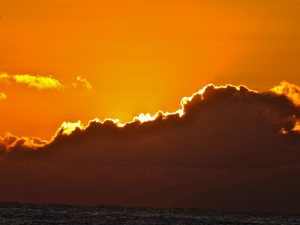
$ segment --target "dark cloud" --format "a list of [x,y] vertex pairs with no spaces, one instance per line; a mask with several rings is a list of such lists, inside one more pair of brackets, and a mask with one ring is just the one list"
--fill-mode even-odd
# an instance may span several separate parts
[[48,142],[35,137],[18,137],[9,133],[4,136],[5,137],[0,137],[0,153],[2,153],[4,155],[8,154],[12,151],[17,151],[19,148],[21,151],[25,151],[25,150],[29,152],[37,149],[43,147],[48,144]]
[[118,204],[152,206],[194,207],[239,210],[288,211],[300,212],[300,195],[298,191],[300,187],[300,134],[295,128],[300,118],[300,108],[288,97],[271,92],[253,92],[244,87],[216,87],[212,85],[206,87],[205,91],[184,99],[182,103],[182,111],[172,114],[158,113],[155,119],[143,123],[137,119],[124,125],[108,120],[104,122],[93,121],[85,128],[78,124],[70,130],[64,125],[49,144],[37,139],[31,141],[35,144],[33,148],[14,138],[2,157],[0,175],[3,185],[0,194],[0,201],[25,201],[94,204]]

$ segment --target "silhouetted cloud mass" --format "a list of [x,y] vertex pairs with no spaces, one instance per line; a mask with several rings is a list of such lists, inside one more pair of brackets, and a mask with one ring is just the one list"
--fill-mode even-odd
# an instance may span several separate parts
[[102,122],[96,119],[84,127],[80,122],[63,124],[49,143],[36,138],[19,138],[12,136],[2,138],[0,148],[2,153],[0,176],[2,180],[0,201],[22,201],[90,204],[119,204],[143,206],[192,207],[239,210],[283,211],[300,212],[300,179],[300,134],[299,130],[300,108],[290,90],[295,90],[296,86],[286,82],[282,84],[291,87],[280,92],[278,87],[267,92],[256,92],[243,87],[227,86],[217,87],[209,85],[189,98],[184,98],[181,103],[182,108],[174,113],[158,112],[154,117],[143,115],[123,125],[115,120],[106,120]]

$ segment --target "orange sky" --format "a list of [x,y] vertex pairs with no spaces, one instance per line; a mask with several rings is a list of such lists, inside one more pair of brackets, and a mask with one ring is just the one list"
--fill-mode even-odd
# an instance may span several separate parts
[[[37,136],[48,140],[63,121],[74,121],[81,120],[85,122],[96,117],[101,119],[109,117],[127,120],[142,112],[154,113],[160,109],[171,111],[178,109],[181,96],[188,96],[208,83],[223,84],[227,83],[244,84],[254,89],[269,89],[283,80],[300,85],[300,2],[296,0],[260,0],[246,1],[228,0],[196,1],[192,0],[182,1],[139,1],[53,0],[1,0],[0,5],[0,124],[0,136],[6,132],[11,132],[19,136]],[[36,80],[37,76],[48,77],[60,83],[58,87],[33,85],[46,80]],[[13,75],[33,75],[27,77],[21,76],[20,80]]]

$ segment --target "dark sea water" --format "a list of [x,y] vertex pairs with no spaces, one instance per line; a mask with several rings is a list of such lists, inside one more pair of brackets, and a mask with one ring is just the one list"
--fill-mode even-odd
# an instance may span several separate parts
[[0,224],[19,225],[44,224],[42,225],[55,224],[66,224],[70,225],[83,224],[127,225],[193,225],[197,224],[210,225],[235,225],[239,224],[248,225],[263,225],[268,224],[277,225],[300,225],[300,215],[268,214],[244,213],[235,213],[211,211],[206,211],[195,209],[161,209],[139,208],[111,207],[105,207],[101,206],[93,207],[87,207],[60,205],[37,205],[29,204],[7,203],[2,203],[0,206]]

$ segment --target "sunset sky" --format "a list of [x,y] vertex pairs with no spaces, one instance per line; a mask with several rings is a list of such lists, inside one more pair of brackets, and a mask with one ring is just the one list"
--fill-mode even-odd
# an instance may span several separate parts
[[300,212],[300,0],[206,0],[101,1],[91,0],[0,0],[0,181],[0,202],[20,202],[117,205],[163,207],[192,207],[208,209],[278,212]]
[[[285,80],[300,85],[300,2],[296,0],[266,0],[240,1],[234,0],[192,1],[114,1],[74,0],[70,1],[50,0],[37,1],[33,0],[2,0],[0,4],[0,27],[1,31],[0,42],[0,73],[10,75],[26,75],[52,77],[61,84],[57,87],[39,89],[25,82],[17,82],[11,78],[10,82],[0,77],[0,91],[7,97],[0,102],[0,119],[1,123],[0,134],[10,132],[19,136],[36,136],[49,140],[64,120],[73,122],[80,120],[85,123],[92,119],[116,118],[127,121],[140,113],[154,113],[161,109],[167,111],[178,110],[181,97],[190,95],[208,83],[221,84],[244,84],[253,89],[259,90],[263,89],[267,90]],[[87,81],[91,88],[87,88],[84,82],[76,81],[78,76]]]

